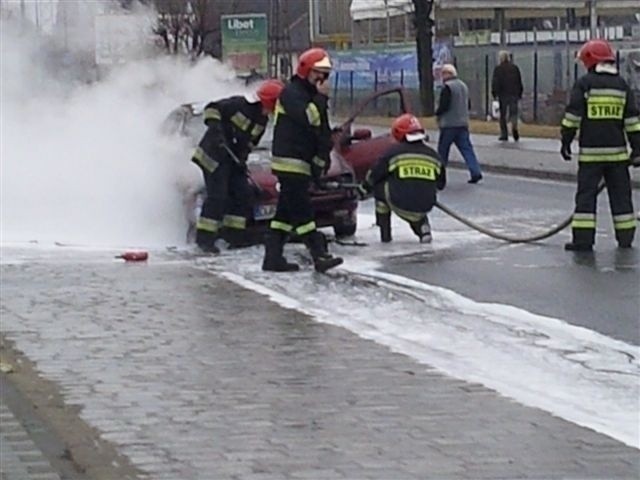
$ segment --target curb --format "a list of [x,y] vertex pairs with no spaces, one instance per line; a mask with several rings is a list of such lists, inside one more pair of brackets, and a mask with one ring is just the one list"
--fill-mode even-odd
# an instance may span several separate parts
[[[518,176],[548,180],[555,180],[574,183],[577,181],[577,177],[574,173],[556,172],[526,168],[514,167],[496,165],[480,164],[483,171],[508,175]],[[456,169],[466,170],[467,168],[465,163],[457,160],[449,160],[449,166]],[[631,179],[631,185],[634,190],[640,190],[640,178],[638,179]]]

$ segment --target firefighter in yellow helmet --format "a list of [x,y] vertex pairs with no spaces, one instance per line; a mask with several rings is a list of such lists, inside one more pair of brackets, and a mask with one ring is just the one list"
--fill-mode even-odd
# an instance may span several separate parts
[[[571,143],[579,129],[578,184],[575,199],[575,210],[572,220],[572,241],[564,246],[567,251],[592,251],[595,242],[597,194],[598,184],[603,178],[607,187],[617,243],[620,248],[632,247],[636,227],[628,165],[640,166],[640,118],[634,95],[616,67],[616,57],[610,45],[604,40],[597,39],[586,42],[579,52],[578,58],[589,72],[576,81],[561,126],[562,145],[561,154],[564,160],[571,160]],[[628,150],[627,141],[631,144],[631,156]]]

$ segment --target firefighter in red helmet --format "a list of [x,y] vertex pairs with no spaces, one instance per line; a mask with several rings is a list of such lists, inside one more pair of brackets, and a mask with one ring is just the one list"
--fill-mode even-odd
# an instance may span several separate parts
[[245,96],[233,96],[209,103],[204,110],[204,121],[208,128],[192,156],[192,161],[198,165],[203,172],[207,193],[197,224],[196,242],[202,250],[213,253],[219,252],[216,242],[221,235],[224,227],[224,236],[232,246],[241,246],[244,242],[244,233],[250,211],[250,201],[252,191],[247,179],[246,162],[251,149],[259,143],[268,121],[268,115],[274,111],[277,99],[285,85],[281,81],[272,79],[260,84],[256,92]]
[[380,227],[380,240],[385,243],[392,241],[391,228],[391,212],[396,213],[399,217],[408,222],[412,230],[418,237],[421,243],[430,243],[432,239],[430,224],[427,215],[435,205],[437,192],[445,187],[446,180],[445,169],[437,152],[425,143],[426,133],[419,120],[411,114],[403,114],[395,119],[391,128],[392,135],[398,143],[390,147],[375,163],[358,189],[359,198],[364,199],[373,191],[375,199],[376,224]]
[[332,136],[328,120],[329,77],[332,65],[328,53],[320,48],[311,48],[300,55],[295,75],[282,91],[275,108],[275,123],[272,147],[272,171],[277,175],[280,187],[277,209],[265,239],[265,252],[262,269],[266,271],[298,271],[298,265],[287,261],[283,255],[283,248],[290,235],[295,235],[301,239],[310,251],[316,271],[323,272],[342,263],[342,259],[328,254],[326,238],[316,227],[309,190],[312,184],[329,169]]
[[[561,156],[568,161],[572,158],[571,143],[579,129],[578,181],[572,225],[572,241],[564,246],[567,251],[592,251],[595,242],[597,193],[599,183],[603,178],[607,188],[617,244],[621,248],[632,247],[636,224],[632,202],[629,165],[640,166],[640,118],[634,95],[625,81],[618,73],[615,54],[607,41],[596,39],[585,43],[576,57],[585,65],[587,73],[576,81],[561,126],[562,145]],[[628,149],[627,141],[631,146],[631,156]]]

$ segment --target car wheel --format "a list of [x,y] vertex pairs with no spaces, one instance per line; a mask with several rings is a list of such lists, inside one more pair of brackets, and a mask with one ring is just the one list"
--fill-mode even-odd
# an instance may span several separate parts
[[347,224],[340,224],[334,225],[334,233],[337,238],[353,236],[356,232],[357,228],[357,223],[349,223]]

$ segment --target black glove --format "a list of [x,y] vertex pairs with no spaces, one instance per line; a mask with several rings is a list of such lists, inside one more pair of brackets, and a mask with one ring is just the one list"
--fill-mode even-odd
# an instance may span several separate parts
[[324,176],[328,168],[327,164],[324,160],[319,157],[314,157],[311,163],[311,173],[314,183],[317,185],[321,177]]
[[367,182],[361,182],[356,189],[356,194],[359,200],[361,200],[361,201],[366,199],[370,196],[372,188],[371,187]]
[[630,165],[636,168],[640,167],[640,151],[633,150],[631,154],[630,159]]
[[563,143],[561,148],[560,153],[562,157],[565,161],[570,161],[572,160],[572,156],[571,148],[570,144]]
[[444,190],[445,187],[447,182],[446,169],[445,167],[441,167],[441,171],[439,176],[436,181],[436,184],[437,190]]

